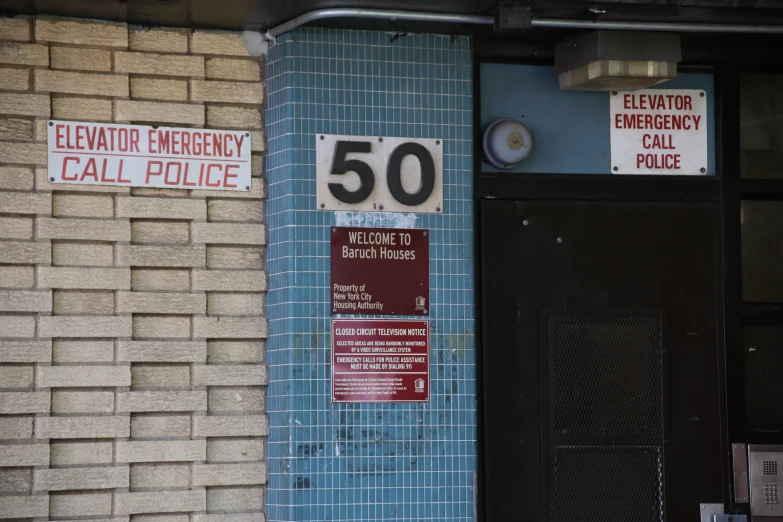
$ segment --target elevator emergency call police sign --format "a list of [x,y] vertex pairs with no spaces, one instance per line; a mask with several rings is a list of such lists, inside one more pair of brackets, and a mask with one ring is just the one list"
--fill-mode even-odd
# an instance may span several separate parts
[[48,173],[50,182],[69,184],[216,190],[249,191],[251,187],[251,138],[249,132],[207,129],[154,127],[150,126],[58,121],[48,121]]
[[707,97],[703,90],[645,89],[631,92],[615,91],[610,94],[610,109],[611,171],[616,174],[675,175],[706,175],[708,166]]

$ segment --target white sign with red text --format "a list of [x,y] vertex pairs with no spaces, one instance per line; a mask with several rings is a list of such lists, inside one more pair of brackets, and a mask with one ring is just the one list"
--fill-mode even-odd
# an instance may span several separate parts
[[639,174],[702,175],[707,174],[708,163],[707,116],[706,92],[699,90],[648,89],[631,92],[610,92],[611,169],[614,174]]
[[206,129],[153,127],[149,126],[75,122],[69,121],[48,121],[48,175],[51,182],[58,183],[192,189],[248,191],[251,185],[251,140],[249,132]]

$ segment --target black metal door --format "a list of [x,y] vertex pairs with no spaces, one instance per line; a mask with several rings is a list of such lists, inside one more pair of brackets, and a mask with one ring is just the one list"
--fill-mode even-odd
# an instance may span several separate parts
[[709,204],[589,202],[546,202],[483,200],[481,207],[483,426],[484,503],[487,522],[662,522],[699,521],[699,503],[723,502],[720,360],[716,274],[716,208]]

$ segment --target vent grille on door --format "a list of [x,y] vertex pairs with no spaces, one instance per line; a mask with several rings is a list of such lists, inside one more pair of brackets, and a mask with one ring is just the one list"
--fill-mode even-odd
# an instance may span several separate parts
[[657,315],[611,315],[562,311],[546,315],[546,356],[545,389],[548,412],[548,512],[550,522],[594,521],[659,522],[663,521],[663,359],[661,318]]

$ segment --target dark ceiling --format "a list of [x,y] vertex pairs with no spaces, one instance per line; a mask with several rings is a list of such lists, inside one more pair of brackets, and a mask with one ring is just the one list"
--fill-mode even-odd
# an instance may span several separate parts
[[[312,10],[333,7],[354,7],[490,15],[494,13],[496,0],[0,0],[0,14],[42,14],[124,21],[132,24],[178,26],[182,27],[263,30]],[[530,5],[536,18],[559,18],[625,20],[643,20],[693,22],[769,24],[783,24],[783,0],[501,0],[505,4],[512,3]],[[489,33],[492,27],[461,26],[345,19],[324,22],[319,25],[410,32],[420,30],[453,33],[480,32]]]

